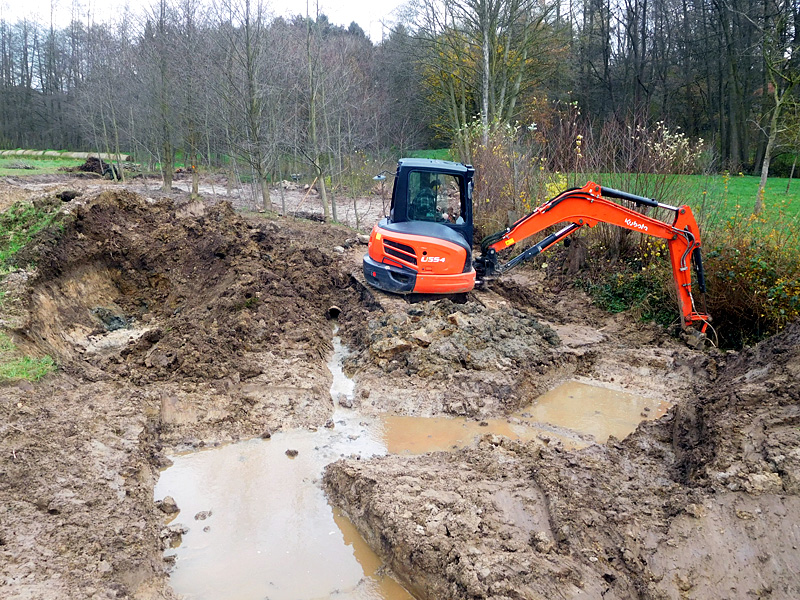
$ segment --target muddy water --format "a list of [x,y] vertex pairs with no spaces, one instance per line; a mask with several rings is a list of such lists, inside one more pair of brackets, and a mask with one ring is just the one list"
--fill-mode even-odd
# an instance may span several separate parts
[[[345,517],[333,512],[317,482],[325,465],[345,456],[368,457],[387,453],[378,422],[371,423],[354,412],[337,406],[333,417],[334,427],[316,431],[296,430],[275,433],[270,440],[259,439],[174,457],[173,466],[163,472],[155,489],[155,498],[171,495],[182,510],[176,521],[189,528],[178,548],[172,551],[178,558],[170,576],[173,589],[188,599],[287,600],[334,598],[399,600],[412,598],[397,582],[379,572],[380,563]],[[333,398],[352,397],[354,384],[340,371],[344,351],[337,336],[330,366],[335,379],[330,391]]]
[[469,445],[482,435],[489,433],[526,441],[537,440],[544,441],[559,440],[568,448],[581,448],[593,443],[604,443],[612,435],[621,439],[631,433],[642,420],[662,417],[669,407],[668,403],[616,390],[575,381],[567,381],[541,396],[531,405],[508,419],[495,419],[479,422],[462,418],[429,418],[388,415],[382,418],[384,438],[389,454],[417,454],[435,451],[445,451]]
[[590,436],[598,443],[605,443],[611,435],[621,439],[630,434],[642,420],[662,417],[671,405],[665,402],[621,391],[574,381],[567,381],[539,397],[536,402],[516,415],[526,423],[547,424],[551,426],[566,429]]
[[[479,422],[452,418],[419,418],[389,415],[370,419],[336,405],[331,429],[278,431],[269,441],[260,439],[173,457],[174,464],[162,474],[155,491],[156,500],[171,495],[182,510],[176,521],[189,528],[178,548],[168,551],[178,557],[170,581],[175,591],[189,599],[254,599],[290,600],[331,598],[399,600],[412,598],[397,582],[380,572],[381,562],[343,515],[332,510],[317,483],[326,465],[342,457],[421,453],[467,446],[486,432],[518,439],[560,440],[570,448],[629,434],[643,418],[661,416],[668,406],[646,398],[572,381],[544,394],[531,406],[510,418]],[[343,374],[341,366],[346,351],[334,334],[334,353],[329,365],[333,378],[331,398],[353,397],[354,383]]]

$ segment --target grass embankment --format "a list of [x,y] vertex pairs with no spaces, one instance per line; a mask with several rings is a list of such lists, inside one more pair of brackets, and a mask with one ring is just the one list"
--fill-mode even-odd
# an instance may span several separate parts
[[48,355],[41,358],[33,358],[21,354],[8,336],[0,331],[0,383],[24,380],[37,381],[56,369],[55,361]]
[[[24,266],[16,264],[19,253],[40,231],[55,225],[56,209],[38,208],[28,202],[18,202],[0,215],[0,275],[6,275],[13,267]],[[36,357],[27,356],[20,352],[8,334],[0,330],[0,383],[20,380],[37,381],[55,369],[55,362],[50,356]],[[0,314],[5,311],[10,300],[6,291],[0,282]]]
[[49,174],[53,174],[58,173],[60,169],[76,167],[84,163],[86,159],[62,158],[37,158],[22,156],[12,156],[8,157],[0,157],[0,176],[23,176]]
[[[703,300],[723,347],[736,347],[753,343],[773,334],[800,317],[800,182],[792,182],[787,195],[787,179],[769,178],[764,197],[764,209],[758,216],[752,213],[760,180],[756,177],[722,175],[718,176],[676,176],[667,187],[671,197],[663,198],[666,203],[691,205],[701,227],[708,291],[703,299],[695,286],[695,297],[702,312]],[[598,272],[583,276],[581,282],[599,304],[612,311],[631,310],[642,318],[668,324],[673,321],[675,301],[671,272],[667,263],[665,244],[655,239],[634,235],[633,243],[615,244],[613,236],[595,235],[595,247],[601,250],[600,255],[588,258]],[[660,214],[659,218],[670,220],[669,214]]]

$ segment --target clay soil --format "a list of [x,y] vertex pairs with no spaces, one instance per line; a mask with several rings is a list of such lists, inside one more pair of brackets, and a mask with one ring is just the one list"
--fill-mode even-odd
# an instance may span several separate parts
[[[224,182],[207,182],[198,201],[182,191],[157,192],[157,183],[140,180],[124,185],[65,176],[0,181],[0,211],[21,200],[60,211],[59,226],[43,232],[21,254],[36,266],[5,275],[0,316],[4,330],[26,354],[54,356],[60,369],[36,384],[21,382],[0,386],[0,598],[174,598],[162,552],[172,537],[152,490],[171,453],[270,434],[278,429],[323,427],[333,412],[327,363],[331,351],[332,315],[338,314],[339,333],[353,352],[344,367],[356,382],[355,406],[365,414],[459,415],[478,420],[508,417],[562,380],[575,379],[659,399],[673,406],[664,418],[644,423],[628,438],[569,451],[551,435],[526,443],[488,435],[472,447],[447,453],[340,461],[328,466],[322,485],[398,578],[419,598],[800,598],[800,325],[739,354],[692,350],[662,329],[598,311],[581,293],[529,270],[459,298],[411,302],[368,289],[358,271],[365,248],[352,228],[252,211],[252,201],[227,193]],[[287,196],[295,213],[319,214],[317,198],[296,192]],[[380,197],[363,200],[366,223],[381,209]]]

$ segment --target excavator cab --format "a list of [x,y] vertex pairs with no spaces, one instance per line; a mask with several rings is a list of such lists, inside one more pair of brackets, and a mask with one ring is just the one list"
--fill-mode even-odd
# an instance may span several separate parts
[[395,177],[389,216],[383,219],[374,227],[370,238],[368,255],[364,258],[363,269],[366,280],[377,288],[396,293],[450,294],[469,291],[474,287],[475,279],[472,257],[473,230],[472,213],[472,184],[475,171],[471,166],[448,161],[425,159],[404,158],[399,161]]
[[459,233],[471,248],[473,240],[472,211],[472,181],[475,170],[470,166],[448,161],[425,159],[401,159],[398,163],[392,196],[390,214],[386,223],[419,222],[440,223]]

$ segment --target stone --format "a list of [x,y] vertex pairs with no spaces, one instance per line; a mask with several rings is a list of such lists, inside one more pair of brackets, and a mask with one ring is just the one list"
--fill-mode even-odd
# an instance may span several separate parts
[[179,509],[174,499],[170,496],[166,496],[165,498],[160,501],[156,502],[157,507],[164,513],[169,515],[174,514],[179,512]]

